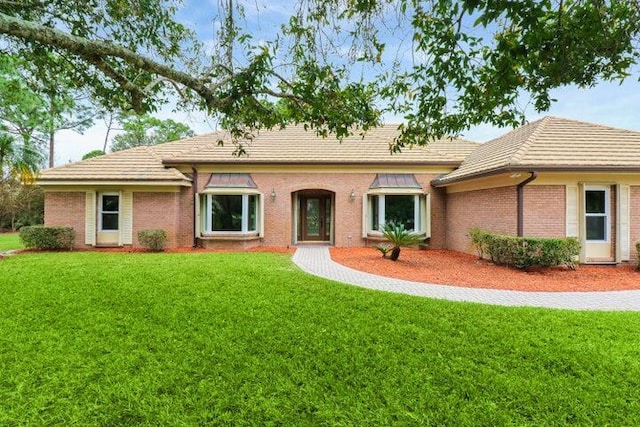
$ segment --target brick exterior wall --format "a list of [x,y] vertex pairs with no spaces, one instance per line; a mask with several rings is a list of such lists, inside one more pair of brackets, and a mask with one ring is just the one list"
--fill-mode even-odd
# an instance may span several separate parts
[[180,193],[176,195],[179,199],[178,202],[179,205],[177,215],[177,245],[183,247],[189,247],[193,246],[194,240],[194,202],[193,189],[189,187],[182,187]]
[[631,247],[630,256],[630,262],[635,263],[637,259],[636,243],[640,241],[640,186],[631,186],[630,189],[630,243]]
[[525,236],[532,237],[566,237],[566,187],[563,185],[528,185],[524,187],[524,217],[523,232]]
[[167,247],[175,247],[182,246],[180,240],[179,225],[181,202],[179,193],[137,192],[133,192],[133,247],[140,247],[137,234],[139,231],[149,229],[164,229],[167,234]]
[[468,234],[469,230],[476,227],[490,232],[513,235],[517,235],[517,198],[515,186],[495,188],[448,194],[446,204],[446,245],[448,249],[471,253],[475,252]]
[[[283,246],[290,245],[295,241],[294,218],[295,207],[294,202],[296,193],[305,190],[321,190],[333,193],[332,201],[334,218],[333,238],[335,246],[343,247],[356,246],[365,246],[368,242],[362,237],[363,195],[369,191],[369,187],[375,178],[375,173],[337,173],[333,174],[309,172],[310,173],[252,173],[251,175],[264,197],[264,238],[260,241],[218,241],[206,240],[202,242],[205,247],[228,248],[244,248],[257,245],[270,246]],[[445,243],[445,192],[430,187],[430,181],[436,177],[430,174],[415,174],[417,180],[427,192],[431,192],[432,232],[432,247],[443,248]],[[199,173],[198,178],[198,192],[203,191],[210,177],[209,173]],[[352,189],[356,196],[355,200],[351,200],[350,196]],[[276,194],[275,201],[270,197],[273,190]]]
[[74,247],[79,248],[85,247],[85,192],[45,192],[44,215],[44,226],[57,226],[72,227],[76,232]]
[[[333,192],[334,226],[335,246],[363,246],[368,243],[362,236],[362,197],[375,177],[373,173],[351,174],[331,174],[315,173],[293,174],[273,174],[263,173],[251,175],[264,196],[265,234],[263,240],[219,241],[206,241],[204,246],[220,248],[249,248],[253,246],[289,246],[294,240],[293,230],[294,194],[299,191],[313,189]],[[515,235],[517,231],[517,211],[516,186],[447,194],[444,189],[433,189],[429,183],[434,175],[415,175],[421,185],[431,194],[431,247],[473,252],[467,231],[475,226],[498,233]],[[193,216],[194,202],[191,188],[181,188],[179,193],[133,192],[133,235],[134,247],[139,247],[137,232],[142,229],[163,228],[168,232],[168,247],[192,246],[193,240]],[[526,236],[559,237],[565,236],[565,187],[557,185],[540,186],[529,185],[524,188],[524,232]],[[85,192],[45,192],[45,226],[69,226],[76,230],[75,248],[84,248],[85,216]],[[630,238],[632,263],[637,259],[635,243],[640,241],[640,186],[631,186],[631,199]],[[210,174],[198,174],[198,187],[201,192],[208,181]],[[615,187],[611,189],[611,219],[615,218],[616,200]],[[615,221],[612,221],[612,247],[615,248],[616,235]],[[349,196],[353,188],[357,198],[352,202]],[[274,189],[277,198],[272,202],[270,195]]]

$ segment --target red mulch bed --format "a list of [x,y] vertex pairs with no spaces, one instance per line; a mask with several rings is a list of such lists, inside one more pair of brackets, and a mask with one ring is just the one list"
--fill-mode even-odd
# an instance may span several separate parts
[[525,271],[494,265],[490,261],[480,260],[477,256],[453,251],[441,250],[423,250],[403,249],[397,262],[382,258],[381,253],[374,248],[331,248],[331,255],[334,261],[355,269],[379,275],[413,281],[464,287],[485,288],[524,291],[602,291],[640,289],[640,272],[635,271],[635,266],[628,265],[618,266],[603,266],[581,265],[575,271],[560,267],[556,268],[534,269]]

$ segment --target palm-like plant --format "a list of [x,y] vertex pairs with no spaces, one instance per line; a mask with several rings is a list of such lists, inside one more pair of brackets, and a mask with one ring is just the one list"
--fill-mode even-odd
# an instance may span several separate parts
[[38,172],[40,163],[42,162],[43,156],[34,144],[21,143],[20,139],[0,131],[0,181],[7,179],[18,179],[23,183],[33,183]]
[[387,223],[382,228],[382,235],[393,245],[389,259],[395,261],[399,258],[401,247],[412,246],[421,243],[425,238],[424,236],[418,233],[407,230],[402,223]]

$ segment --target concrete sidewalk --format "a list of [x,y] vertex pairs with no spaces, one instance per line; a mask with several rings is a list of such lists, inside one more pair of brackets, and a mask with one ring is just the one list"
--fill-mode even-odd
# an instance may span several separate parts
[[509,306],[524,306],[579,310],[640,311],[640,290],[596,292],[531,292],[470,288],[414,282],[384,277],[362,272],[340,265],[331,260],[328,246],[299,246],[293,256],[293,262],[306,272],[324,278],[370,289],[455,301],[460,301]]

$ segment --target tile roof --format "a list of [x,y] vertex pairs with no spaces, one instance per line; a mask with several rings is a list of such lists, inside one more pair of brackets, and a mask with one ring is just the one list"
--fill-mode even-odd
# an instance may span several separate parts
[[[202,163],[275,164],[343,164],[376,163],[388,164],[401,163],[458,165],[471,151],[478,147],[479,143],[458,139],[446,139],[433,142],[425,147],[404,148],[401,153],[390,154],[389,148],[398,134],[397,125],[385,125],[368,131],[365,137],[355,136],[345,138],[341,142],[332,137],[325,138],[317,137],[313,131],[305,131],[303,126],[298,125],[279,130],[259,132],[253,140],[240,141],[247,153],[242,156],[234,156],[233,152],[236,147],[224,131],[199,137],[209,139],[210,143],[196,150],[186,150],[170,153],[164,158],[164,163],[168,165]],[[219,139],[225,141],[224,147],[218,144]]]
[[165,168],[162,163],[162,159],[157,150],[152,147],[145,146],[112,153],[102,156],[41,171],[38,181],[41,185],[51,181],[157,181],[187,182],[191,181],[177,170],[173,168]]
[[[459,139],[435,141],[424,147],[405,148],[401,153],[390,155],[389,146],[398,133],[396,125],[385,125],[368,132],[364,138],[357,136],[345,138],[341,143],[332,137],[326,138],[317,137],[313,131],[305,131],[303,126],[290,126],[285,129],[259,132],[252,141],[240,141],[245,147],[247,154],[239,157],[232,154],[235,148],[228,133],[221,131],[154,146],[140,147],[112,153],[84,161],[73,163],[42,171],[38,182],[42,184],[64,181],[170,181],[187,183],[191,180],[171,166],[197,164],[342,164],[411,164],[422,165],[439,164],[457,166],[470,153],[478,147],[478,143]],[[223,146],[218,145],[221,140],[226,142]]]
[[440,185],[504,171],[517,170],[634,170],[640,173],[640,132],[625,130],[589,123],[549,116],[509,132],[503,136],[482,144],[465,159],[459,168],[433,183]]

